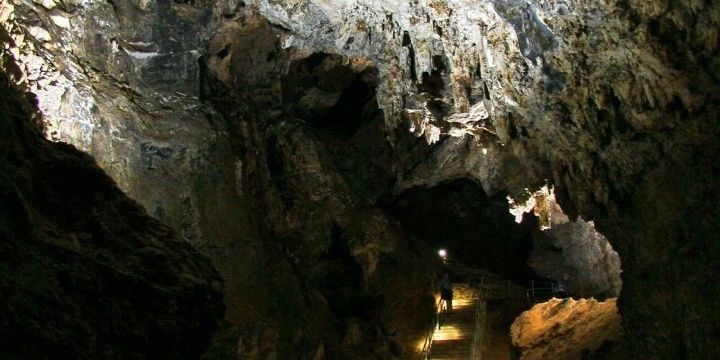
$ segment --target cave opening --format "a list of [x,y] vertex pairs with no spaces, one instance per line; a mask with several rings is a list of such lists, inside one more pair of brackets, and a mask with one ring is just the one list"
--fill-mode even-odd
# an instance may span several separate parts
[[[603,235],[596,230],[593,223],[582,219],[570,220],[555,201],[554,194],[546,188],[531,195],[524,209],[520,210],[511,203],[509,208],[507,195],[502,192],[489,197],[480,185],[471,180],[462,178],[428,187],[414,187],[383,199],[382,207],[402,224],[404,231],[435,249],[447,249],[448,256],[441,269],[460,284],[461,304],[465,286],[479,288],[485,295],[486,335],[491,341],[483,349],[483,356],[490,358],[509,358],[518,350],[531,357],[547,348],[556,348],[571,354],[578,354],[585,349],[596,351],[603,341],[616,341],[620,333],[616,299],[622,285],[620,259]],[[564,335],[531,329],[545,327],[554,322],[563,330]],[[437,336],[449,336],[440,331]]]
[[378,70],[371,62],[358,59],[346,59],[339,55],[322,53],[315,53],[305,58],[292,62],[282,84],[283,103],[287,111],[294,116],[305,121],[312,131],[325,141],[343,141],[355,135],[365,124],[382,119],[383,115],[376,100],[376,90],[378,78]]
[[537,225],[532,216],[519,225],[507,211],[507,200],[503,194],[488,196],[479,184],[467,179],[458,179],[428,188],[414,187],[394,197],[384,199],[384,206],[388,212],[398,219],[408,233],[434,248],[446,248],[451,257],[462,263],[486,270],[507,278],[521,280],[535,278],[535,274],[527,264],[533,243],[532,230]]
[[510,212],[515,218],[515,222],[523,224],[530,218],[535,220],[532,251],[528,256],[527,263],[538,275],[561,283],[566,293],[575,297],[605,299],[618,297],[622,286],[621,274],[622,270],[620,257],[606,237],[595,228],[595,224],[580,217],[572,219],[566,215],[556,200],[554,191],[551,187],[545,186],[531,194],[525,202],[520,204],[509,198]]

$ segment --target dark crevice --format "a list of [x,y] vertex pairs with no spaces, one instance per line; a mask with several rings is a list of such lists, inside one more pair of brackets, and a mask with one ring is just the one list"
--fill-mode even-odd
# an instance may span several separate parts
[[318,53],[292,64],[291,69],[283,84],[283,98],[286,107],[293,116],[302,119],[316,135],[325,140],[344,140],[358,132],[360,128],[382,116],[376,100],[377,69],[370,67],[356,72],[336,55]]
[[403,35],[403,39],[402,44],[403,47],[408,47],[412,45],[411,39],[408,32],[406,30]]
[[226,45],[223,49],[216,54],[218,58],[224,59],[229,53],[230,45]]
[[266,62],[271,62],[278,58],[278,54],[274,51],[273,51],[269,53],[268,54],[266,58]]
[[289,177],[287,167],[285,164],[285,155],[277,137],[273,135],[267,141],[266,153],[268,169],[271,174],[271,179],[275,188],[279,191],[279,196],[284,206],[287,208],[294,206],[294,197],[291,186],[288,181]]
[[327,251],[311,269],[311,286],[322,293],[334,315],[341,318],[366,315],[369,306],[372,302],[368,301],[370,296],[368,292],[362,289],[362,269],[360,265],[351,254],[346,231],[334,222],[330,230],[330,243]]
[[422,73],[422,82],[418,86],[418,90],[429,94],[434,97],[442,97],[442,93],[445,86],[443,78],[441,73],[434,69],[431,73],[425,72]]
[[410,74],[411,78],[413,81],[417,81],[418,79],[416,67],[416,63],[414,47],[410,46],[409,54],[410,66]]

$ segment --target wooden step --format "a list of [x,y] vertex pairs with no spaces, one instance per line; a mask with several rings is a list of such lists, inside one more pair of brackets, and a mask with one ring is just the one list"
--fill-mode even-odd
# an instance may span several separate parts
[[439,328],[435,329],[435,332],[442,331],[467,332],[466,331],[473,332],[476,324],[464,322],[462,323],[442,323]]
[[468,360],[470,357],[470,352],[466,352],[464,353],[442,354],[431,354],[429,358],[434,360],[441,359],[461,359]]
[[430,357],[432,359],[442,358],[447,357],[458,357],[462,358],[463,356],[466,360],[469,356],[471,351],[455,351],[453,352],[431,352]]
[[428,359],[456,358],[466,359],[469,359],[470,355],[470,351],[467,351],[463,352],[441,353],[431,353]]
[[467,344],[465,350],[455,349],[431,349],[429,359],[443,359],[450,358],[469,359],[470,355],[469,344]]
[[469,346],[472,342],[464,342],[461,347],[459,343],[457,347],[453,346],[454,347],[444,346],[436,346],[431,348],[431,354],[438,354],[461,353],[466,353],[470,351]]
[[444,313],[440,315],[440,328],[434,330],[429,359],[444,360],[468,360],[470,356],[470,352],[475,329],[475,318],[476,300],[472,299],[459,299],[453,301],[453,310],[449,313]]

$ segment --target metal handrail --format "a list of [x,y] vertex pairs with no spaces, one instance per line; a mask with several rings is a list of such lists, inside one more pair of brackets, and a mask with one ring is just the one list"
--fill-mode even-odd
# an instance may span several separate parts
[[[558,286],[558,282],[553,281],[535,280],[528,280],[530,286],[525,288],[525,298],[535,298],[537,294],[554,294],[558,291],[565,288]],[[494,279],[503,279],[498,276],[482,276],[480,279],[480,290],[483,294],[487,284],[496,287],[500,286],[506,289],[507,293],[507,298],[512,298],[511,289],[512,280],[503,280],[490,284],[485,280]],[[536,286],[538,285],[545,285],[543,286]]]
[[427,360],[429,358],[430,350],[432,342],[435,329],[440,326],[440,318],[442,307],[441,309],[443,299],[441,297],[437,302],[435,306],[435,313],[433,322],[433,326],[426,337],[424,344],[423,343],[422,358],[423,360]]
[[483,342],[482,341],[481,335],[484,330],[482,328],[484,321],[480,321],[481,312],[485,318],[485,303],[483,300],[481,293],[480,296],[476,298],[475,309],[475,317],[474,319],[475,323],[472,342],[471,347],[471,354],[470,359],[475,360],[480,359],[482,354],[477,352],[480,347],[479,343]]
[[[480,276],[479,296],[476,300],[475,309],[476,322],[479,315],[479,306],[483,299],[487,299],[488,295],[485,292],[485,287],[489,285],[500,286],[507,289],[507,297],[511,298],[511,280],[505,280],[501,277],[496,275]],[[434,332],[441,324],[442,304],[443,300],[441,297],[435,305],[435,313],[433,322],[433,326],[426,337],[423,345],[422,354],[422,360],[428,360],[429,358]],[[531,287],[526,288],[526,297],[530,298],[531,293],[534,297],[536,291],[550,290],[552,294],[558,289],[557,282],[549,281],[542,281],[530,280]],[[485,279],[498,279],[502,280],[494,283],[490,283]],[[536,287],[535,284],[549,284],[551,287]],[[477,328],[473,336],[473,343],[477,342]],[[473,353],[475,350],[475,344],[473,344]]]

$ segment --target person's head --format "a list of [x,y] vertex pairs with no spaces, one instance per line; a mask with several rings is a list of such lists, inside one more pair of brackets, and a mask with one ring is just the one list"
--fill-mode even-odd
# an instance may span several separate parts
[[449,279],[449,275],[448,273],[444,273],[443,275],[443,279]]

